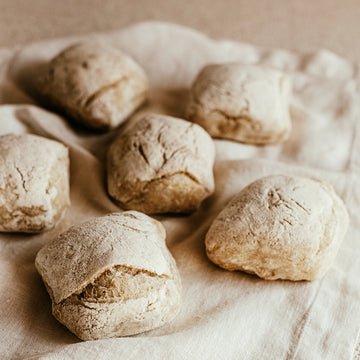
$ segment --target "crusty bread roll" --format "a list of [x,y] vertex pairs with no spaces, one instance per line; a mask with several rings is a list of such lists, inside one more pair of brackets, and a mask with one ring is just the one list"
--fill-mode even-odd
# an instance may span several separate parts
[[114,213],[90,220],[80,225],[74,226],[46,245],[37,253],[35,265],[46,286],[52,300],[53,315],[82,340],[89,340],[137,334],[161,326],[175,317],[181,307],[181,280],[174,260],[165,244],[165,230],[161,223],[139,212],[130,211],[122,213]]
[[336,255],[347,230],[349,219],[344,203],[336,194],[331,186],[318,180],[308,178],[279,175],[262,178],[250,184],[231,200],[229,204],[222,210],[212,224],[206,236],[206,251],[210,260],[221,267],[228,270],[240,270],[257,275],[262,278],[270,280],[278,279],[301,280],[312,280],[322,277],[330,266]]
[[50,62],[45,73],[38,86],[45,105],[49,105],[65,113],[75,120],[86,126],[96,129],[103,129],[107,130],[116,127],[137,109],[147,98],[149,85],[148,80],[144,72],[137,63],[118,49],[96,42],[86,42],[73,45],[65,49]]
[[177,118],[156,114],[147,114],[127,126],[109,148],[107,165],[108,193],[122,208],[138,210],[149,214],[154,213],[186,213],[196,210],[204,199],[213,193],[214,189],[213,168],[215,149],[212,139],[200,126]]
[[70,204],[69,189],[69,154],[67,148],[59,142],[28,134],[22,135],[7,134],[0,137],[0,231],[9,232],[20,232],[33,233],[51,229],[56,225]]
[[268,144],[277,143],[284,140],[288,137],[291,127],[289,111],[289,101],[290,83],[287,77],[282,72],[264,67],[231,63],[232,64],[209,65],[203,68],[193,83],[190,93],[190,98],[187,110],[187,118],[197,123],[206,129],[211,136],[233,140],[250,144]]

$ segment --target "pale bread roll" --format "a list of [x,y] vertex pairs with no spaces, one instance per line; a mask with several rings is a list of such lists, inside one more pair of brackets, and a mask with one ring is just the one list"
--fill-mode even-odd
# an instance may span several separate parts
[[251,65],[245,65],[238,63],[211,65],[204,67],[195,80],[190,91],[190,98],[187,110],[187,118],[199,124],[207,130],[211,136],[233,140],[250,144],[269,144],[281,142],[287,138],[291,129],[291,122],[289,112],[289,103],[290,83],[285,74],[279,71],[263,67]]
[[186,213],[196,210],[204,199],[213,193],[214,189],[213,166],[215,154],[215,148],[211,137],[198,125],[173,117],[156,114],[147,114],[128,125],[110,147],[108,154],[107,167],[108,193],[122,208],[138,210],[149,214],[154,213]]
[[331,186],[318,180],[308,178],[279,175],[275,175],[262,178],[250,184],[231,200],[229,204],[224,208],[213,222],[206,236],[205,242],[207,255],[211,261],[223,268],[229,270],[241,270],[269,280],[282,279],[297,280],[313,280],[322,277],[331,265],[343,240],[348,227],[349,220],[346,208],[343,202],[337,195]]
[[165,230],[161,223],[139,212],[129,211],[122,213],[114,213],[93,219],[71,228],[43,247],[37,254],[35,264],[46,286],[51,298],[53,315],[71,331],[82,340],[89,340],[137,334],[163,325],[175,317],[181,306],[181,280],[174,260],[165,244]]
[[48,64],[44,77],[40,80],[38,85],[40,94],[42,95],[44,104],[52,106],[68,115],[73,119],[86,126],[96,129],[103,129],[107,130],[116,127],[132,114],[147,99],[149,85],[147,77],[139,65],[127,55],[115,48],[98,42],[85,42],[73,45],[65,49]]
[[59,142],[28,134],[21,135],[7,134],[0,137],[0,231],[7,232],[20,232],[33,233],[51,229],[57,224],[70,204],[69,187],[69,153],[67,148]]

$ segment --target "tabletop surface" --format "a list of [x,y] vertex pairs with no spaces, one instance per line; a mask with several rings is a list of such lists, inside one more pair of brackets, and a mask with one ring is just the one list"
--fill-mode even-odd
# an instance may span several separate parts
[[64,0],[60,1],[38,0],[0,0],[0,47],[29,43],[37,40],[118,29],[143,20],[157,20],[173,22],[197,29],[215,38],[227,38],[267,47],[283,48],[305,52],[326,48],[353,61],[360,61],[360,46],[357,47],[359,27],[360,7],[357,0],[305,0],[299,1],[277,0],[227,0],[223,1],[205,0],[190,1],[160,0],[138,0],[134,1],[122,0]]

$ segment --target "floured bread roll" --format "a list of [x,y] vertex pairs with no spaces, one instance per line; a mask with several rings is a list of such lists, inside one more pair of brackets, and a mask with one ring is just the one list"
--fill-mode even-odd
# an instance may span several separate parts
[[149,85],[148,80],[144,72],[136,62],[119,50],[101,43],[86,42],[73,45],[67,48],[54,58],[48,65],[45,76],[41,80],[39,84],[39,91],[49,105],[54,107],[86,126],[97,129],[110,129],[116,127],[137,109],[147,98]]
[[52,300],[52,315],[82,340],[89,340],[137,334],[161,326],[176,317],[181,305],[181,280],[174,260],[165,244],[165,230],[159,222],[143,214],[134,211],[115,213],[89,220],[81,225],[74,226],[46,245],[37,253],[35,265],[45,284]]
[[279,71],[258,66],[234,63],[230,64],[212,65],[204,67],[197,77],[192,86],[190,94],[190,99],[187,110],[187,117],[203,127],[214,137],[223,138],[251,144],[270,144],[280,142],[287,138],[291,128],[291,124],[289,112],[289,101],[290,83],[286,75]]
[[343,202],[336,194],[331,186],[321,181],[307,178],[276,175],[262,178],[250,184],[231,200],[229,204],[222,210],[212,224],[206,236],[206,249],[209,259],[219,266],[229,270],[241,270],[269,280],[279,279],[300,280],[312,280],[322,277],[328,269],[335,257],[347,230],[349,221],[347,211]]
[[7,134],[0,137],[0,231],[9,232],[22,232],[33,233],[48,230],[55,226],[70,205],[69,190],[69,156],[68,149],[59,142],[33,135],[26,134],[22,135]]
[[155,114],[148,114],[128,125],[114,142],[109,149],[107,166],[108,190],[109,195],[124,208],[137,210],[147,213],[184,213],[196,210],[204,199],[213,193],[214,189],[213,168],[215,149],[212,139],[200,126],[177,118]]

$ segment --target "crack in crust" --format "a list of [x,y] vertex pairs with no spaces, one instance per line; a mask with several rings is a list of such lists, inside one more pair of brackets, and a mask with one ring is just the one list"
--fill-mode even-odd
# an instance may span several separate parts
[[[153,291],[161,288],[170,277],[164,274],[160,275],[143,269],[132,268],[122,265],[117,265],[106,270],[85,287],[78,292],[70,296],[69,298],[72,302],[84,304],[95,303],[107,303],[125,301],[134,298],[146,297],[149,291]],[[62,301],[68,301],[66,299]]]
[[96,91],[91,95],[87,98],[84,104],[84,109],[86,109],[90,107],[95,100],[109,90],[117,88],[122,82],[128,81],[128,77],[126,76],[124,76],[119,79],[109,84],[102,87]]
[[121,204],[126,206],[133,202],[137,202],[142,199],[147,192],[148,192],[148,188],[153,184],[157,182],[162,180],[169,179],[174,176],[177,175],[184,175],[200,187],[206,192],[210,192],[210,190],[206,186],[199,182],[199,180],[194,176],[188,172],[184,171],[180,171],[172,173],[163,175],[157,178],[152,179],[144,184],[141,191],[139,195],[135,195],[132,197],[124,201],[124,200],[120,201],[120,205]]
[[[214,109],[210,112],[219,114],[222,117],[228,122],[227,127],[231,122],[235,122],[238,124],[231,124],[230,126],[231,130],[238,130],[243,126],[250,128],[254,131],[258,131],[262,128],[260,123],[255,121],[255,120],[248,115],[244,114],[233,116],[231,116],[222,110],[218,109]],[[225,127],[223,124],[219,127],[223,128],[228,131],[229,130],[223,127]]]
[[268,198],[267,206],[269,210],[273,207],[282,206],[280,205],[284,206],[290,210],[294,210],[294,206],[297,207],[301,208],[306,214],[311,215],[311,210],[307,208],[291,197],[288,199],[284,198],[281,193],[279,188],[274,188],[269,190],[267,194]]
[[16,171],[18,172],[21,178],[22,182],[22,186],[25,192],[28,192],[28,190],[26,186],[26,182],[23,174],[20,169],[16,166],[15,167]]
[[[215,138],[223,138],[248,143],[261,145],[268,143],[278,142],[287,135],[288,130],[285,130],[279,133],[276,137],[269,135],[261,134],[263,127],[261,123],[248,115],[250,107],[249,100],[243,99],[246,103],[245,107],[239,110],[240,114],[231,116],[223,110],[217,108],[206,111],[206,110],[200,100],[195,96],[193,96],[192,101],[187,111],[187,118],[192,121],[198,123],[202,126]],[[219,117],[215,120],[211,121],[207,119],[212,114]],[[198,108],[202,108],[199,112]],[[250,131],[247,135],[246,133]]]
[[185,175],[187,177],[195,183],[207,190],[208,190],[204,185],[200,183],[198,179],[193,175],[190,173],[186,171],[179,171],[172,173],[163,175],[160,177],[150,180],[145,187],[145,190],[146,192],[146,188],[155,182],[166,178],[171,178],[171,177],[176,175],[179,174]]
[[[167,154],[170,150],[162,140],[163,138],[163,131],[166,127],[163,123],[157,131],[156,141],[161,147],[162,156],[163,160],[161,165],[157,168],[152,165],[147,154],[146,153],[143,144],[136,141],[132,144],[132,148],[136,149],[147,165],[153,170],[155,174],[159,174],[164,167],[170,160],[174,158],[176,154],[187,149],[187,146],[183,145],[177,148],[170,153],[170,155]],[[194,175],[187,171],[180,170],[175,172],[170,173],[159,176],[148,181],[142,189],[142,192],[146,192],[148,187],[153,183],[167,178],[168,179],[173,176],[178,174],[182,174],[186,176],[195,183],[201,187],[203,187],[205,191],[211,191],[207,187],[202,184]],[[183,133],[183,136],[187,136],[189,132],[195,124],[191,123],[186,129]],[[129,203],[137,198],[141,198],[142,195],[138,195],[124,202],[125,204]],[[180,133],[179,136],[182,136]]]
[[121,227],[126,228],[126,229],[140,233],[146,234],[147,233],[137,228],[133,227],[130,226],[125,224],[121,224]]
[[142,145],[140,144],[137,148],[137,149],[142,157],[143,157],[144,161],[150,166],[151,166],[149,161],[145,153]]

